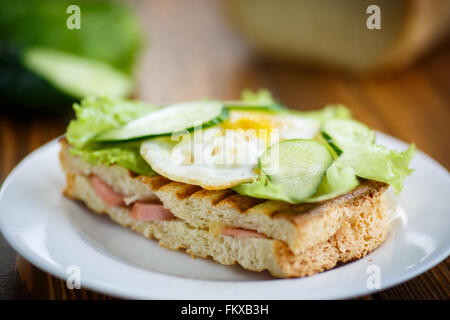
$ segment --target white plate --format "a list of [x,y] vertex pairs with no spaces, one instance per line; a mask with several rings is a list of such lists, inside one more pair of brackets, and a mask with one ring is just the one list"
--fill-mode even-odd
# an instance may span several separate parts
[[[422,152],[418,152],[411,165],[416,169],[412,177],[408,178],[404,189],[398,198],[390,195],[391,208],[401,206],[407,214],[391,220],[392,225],[388,238],[382,246],[364,258],[323,273],[311,277],[296,279],[273,279],[266,273],[257,273],[246,271],[237,266],[224,266],[206,259],[193,259],[184,253],[161,248],[158,244],[112,222],[106,217],[93,214],[83,206],[62,196],[61,191],[65,185],[65,178],[58,164],[58,144],[56,140],[40,148],[28,156],[17,166],[6,180],[0,192],[0,229],[11,246],[34,265],[62,279],[67,279],[69,265],[79,266],[81,273],[81,286],[114,296],[131,298],[196,299],[313,299],[346,298],[369,294],[375,291],[373,277],[379,275],[382,290],[409,279],[429,269],[447,257],[450,251],[450,179],[448,171]],[[406,144],[384,134],[378,134],[378,141],[392,148],[405,149]]]

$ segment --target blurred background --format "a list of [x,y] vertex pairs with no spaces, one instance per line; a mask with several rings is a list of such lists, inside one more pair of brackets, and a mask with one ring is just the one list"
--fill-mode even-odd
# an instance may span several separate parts
[[[379,130],[416,145],[446,167],[450,169],[450,0],[192,0],[188,1],[166,0],[95,1],[89,0],[0,0],[0,183],[24,156],[41,145],[63,134],[72,115],[71,104],[86,95],[108,95],[140,99],[152,103],[171,102],[206,98],[237,99],[243,89],[268,88],[275,97],[289,107],[302,110],[322,108],[327,103],[343,103],[351,109],[356,118]],[[68,292],[60,281],[36,269],[14,253],[0,236],[0,286],[11,295],[52,298],[87,296],[91,298],[101,296],[88,292]],[[424,275],[395,288],[377,294],[377,298],[419,298],[448,297],[448,282],[441,283],[448,272],[448,260]]]

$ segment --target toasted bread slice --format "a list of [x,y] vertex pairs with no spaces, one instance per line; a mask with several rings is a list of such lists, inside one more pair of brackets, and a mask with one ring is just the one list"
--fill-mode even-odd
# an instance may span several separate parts
[[81,158],[70,155],[68,143],[63,138],[60,158],[63,169],[67,174],[86,176],[95,174],[117,191],[133,200],[158,200],[177,217],[198,228],[217,232],[223,227],[235,227],[255,230],[273,239],[279,240],[285,243],[293,253],[297,254],[327,240],[352,218],[373,211],[374,204],[379,202],[387,188],[386,184],[373,181],[365,180],[351,192],[334,199],[317,203],[292,205],[285,202],[259,199],[240,195],[231,190],[205,190],[200,187],[172,181],[160,176],[148,176],[136,175],[117,165],[108,166],[87,164]]
[[338,230],[330,237],[297,254],[293,253],[285,242],[279,240],[262,238],[239,238],[215,234],[206,228],[194,227],[187,221],[177,218],[172,220],[153,222],[139,221],[132,218],[127,207],[114,207],[108,206],[98,197],[86,175],[67,173],[67,186],[64,192],[66,196],[83,201],[93,211],[100,214],[106,214],[113,220],[123,226],[128,227],[148,238],[158,239],[160,245],[171,249],[184,249],[193,256],[206,258],[211,257],[218,262],[227,265],[238,263],[246,269],[254,271],[268,270],[272,275],[283,278],[308,276],[332,268],[339,262],[345,262],[362,257],[380,245],[384,240],[388,231],[388,227],[385,208],[386,204],[383,197],[379,197],[371,201],[371,206],[353,216],[348,220],[342,223]]

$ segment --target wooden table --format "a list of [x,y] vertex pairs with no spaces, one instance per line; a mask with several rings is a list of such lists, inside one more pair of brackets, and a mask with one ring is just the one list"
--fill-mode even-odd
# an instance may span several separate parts
[[[149,46],[143,56],[139,67],[137,97],[150,102],[166,102],[209,97],[236,99],[243,88],[268,88],[280,100],[292,108],[301,109],[317,109],[330,102],[340,102],[348,106],[354,113],[355,117],[375,128],[408,142],[415,142],[418,148],[430,155],[448,169],[450,164],[450,43],[444,44],[409,70],[389,79],[358,79],[350,76],[313,71],[302,68],[261,61],[252,55],[234,34],[230,32],[221,14],[219,3],[212,1],[135,1],[147,30]],[[0,236],[0,298],[89,299],[109,299],[109,297],[86,290],[66,290],[65,282],[37,269],[14,252]],[[44,143],[64,133],[71,114],[55,117],[19,117],[0,113],[0,183],[24,156]],[[418,277],[398,286],[363,298],[372,299],[449,299],[449,272],[450,258],[439,265]]]

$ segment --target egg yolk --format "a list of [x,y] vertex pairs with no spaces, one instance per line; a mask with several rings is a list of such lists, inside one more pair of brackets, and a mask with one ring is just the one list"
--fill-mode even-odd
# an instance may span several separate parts
[[274,127],[274,122],[273,115],[262,112],[257,112],[253,111],[249,112],[243,111],[232,111],[229,118],[220,125],[225,129],[244,129],[242,130],[251,129],[265,129],[270,130]]
[[266,112],[256,111],[234,111],[234,109],[231,113],[229,118],[221,124],[222,129],[243,130],[255,130],[258,138],[264,139],[270,141],[271,131],[281,126],[276,120],[272,114]]

